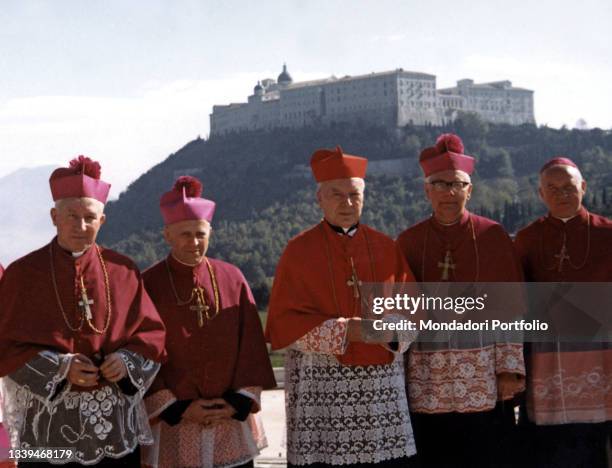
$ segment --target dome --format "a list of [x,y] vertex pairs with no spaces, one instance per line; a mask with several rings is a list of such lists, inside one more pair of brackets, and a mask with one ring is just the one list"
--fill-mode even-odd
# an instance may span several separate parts
[[263,87],[262,87],[260,82],[258,81],[257,85],[254,88],[254,93],[255,95],[259,95],[263,93]]
[[283,66],[283,70],[280,75],[279,75],[277,80],[278,84],[291,84],[293,80],[289,73],[287,72],[287,68],[285,63]]

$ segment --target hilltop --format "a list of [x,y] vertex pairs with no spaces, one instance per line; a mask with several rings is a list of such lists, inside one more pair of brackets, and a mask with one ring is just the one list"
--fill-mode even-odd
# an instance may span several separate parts
[[169,189],[177,175],[192,174],[204,182],[204,196],[217,202],[210,254],[238,265],[251,283],[260,302],[265,302],[278,257],[289,238],[320,219],[314,196],[315,188],[308,164],[313,149],[340,145],[347,153],[367,156],[370,162],[363,221],[393,236],[429,214],[429,206],[425,199],[417,161],[419,150],[433,144],[440,133],[452,131],[462,136],[467,153],[477,157],[477,171],[474,178],[475,187],[469,209],[499,220],[511,232],[544,211],[537,197],[537,170],[550,156],[563,154],[571,157],[581,166],[589,184],[587,203],[598,211],[612,214],[612,132],[599,129],[585,130],[554,129],[526,124],[521,126],[486,124],[473,115],[465,115],[452,125],[444,127],[408,126],[400,129],[359,125],[336,125],[328,127],[233,134],[192,141],[137,179],[116,201],[109,204],[106,211],[108,220],[100,235],[100,241],[132,256],[144,269],[167,252],[160,234],[162,223],[158,208],[160,194]]

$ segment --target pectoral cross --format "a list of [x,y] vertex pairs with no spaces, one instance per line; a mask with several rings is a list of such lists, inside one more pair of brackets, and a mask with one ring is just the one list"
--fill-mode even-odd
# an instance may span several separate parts
[[352,257],[350,258],[352,273],[351,277],[348,281],[347,279],[347,284],[348,286],[353,288],[354,298],[359,298],[360,296],[360,287],[362,283],[358,278],[357,275],[354,264],[353,258]]
[[442,275],[441,280],[448,280],[449,278],[449,269],[450,269],[454,270],[456,266],[452,261],[451,251],[447,249],[445,257],[444,262],[438,262],[438,267],[443,268],[444,268]]
[[569,255],[567,255],[567,250],[566,246],[565,239],[564,240],[560,253],[553,256],[559,260],[558,268],[558,272],[562,272],[563,264],[564,261],[570,259]]
[[85,288],[83,279],[81,276],[80,280],[81,284],[81,300],[77,303],[82,310],[87,320],[92,320],[93,318],[92,312],[90,306],[94,304],[94,301],[88,298],[86,288]]
[[201,292],[199,290],[197,295],[196,293],[196,304],[189,307],[191,311],[197,311],[198,325],[201,328],[204,324],[204,316],[203,311],[208,317],[208,313],[209,307],[203,300],[201,296]]

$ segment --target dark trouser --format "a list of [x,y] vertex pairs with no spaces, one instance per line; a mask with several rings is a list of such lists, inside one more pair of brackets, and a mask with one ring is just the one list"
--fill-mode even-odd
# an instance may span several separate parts
[[411,413],[411,419],[415,437],[419,467],[424,468],[459,468],[512,467],[519,466],[515,458],[516,442],[516,426],[513,406],[509,403],[499,403],[494,410],[474,413],[451,413],[431,414]]
[[585,424],[570,424],[539,426],[532,423],[526,423],[521,426],[521,434],[524,441],[523,447],[522,466],[533,468],[608,468],[608,453],[610,434],[610,423],[609,423]]
[[321,463],[317,463],[305,465],[294,465],[290,463],[287,464],[287,468],[417,468],[416,457],[405,457],[384,461],[377,463],[352,464],[344,465],[333,465]]
[[234,468],[252,468],[254,467],[254,463],[252,460],[242,465],[240,465]]
[[[117,459],[113,458],[104,458],[94,465],[97,468],[112,468],[116,467],[123,468],[140,468],[141,462],[140,448],[138,445],[137,448],[131,453]],[[19,463],[18,467],[31,468],[55,467],[80,468],[86,466],[79,463],[73,462],[61,465],[53,464],[45,462],[34,462],[32,463],[29,462],[25,463]]]

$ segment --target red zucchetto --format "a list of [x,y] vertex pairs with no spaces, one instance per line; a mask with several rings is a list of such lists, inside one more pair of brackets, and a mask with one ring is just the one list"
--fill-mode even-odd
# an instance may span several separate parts
[[318,183],[330,180],[339,179],[351,178],[355,177],[360,178],[365,178],[368,162],[366,158],[352,155],[344,154],[341,148],[338,145],[335,150],[325,149],[320,149],[314,152],[310,162],[313,174]]
[[555,166],[563,165],[572,167],[577,168],[577,165],[570,159],[565,157],[559,156],[560,157],[555,157],[546,162],[542,167],[539,172],[541,174],[550,167]]
[[464,154],[464,148],[463,143],[459,136],[450,133],[440,135],[437,140],[435,146],[426,148],[422,151],[419,158],[419,162],[423,170],[426,178],[436,173],[448,170],[459,170],[471,175],[473,173],[475,161],[473,157]]
[[181,221],[192,220],[205,220],[211,223],[215,209],[215,202],[202,198],[201,197],[203,187],[201,183],[197,178],[190,176],[181,176],[176,181],[172,190],[163,194],[160,201],[160,209],[165,225],[173,224]]
[[106,202],[111,185],[101,180],[101,168],[99,163],[85,156],[81,155],[71,161],[68,168],[58,168],[52,173],[49,181],[54,202],[55,201],[66,198],[92,198],[97,200],[104,204]]

